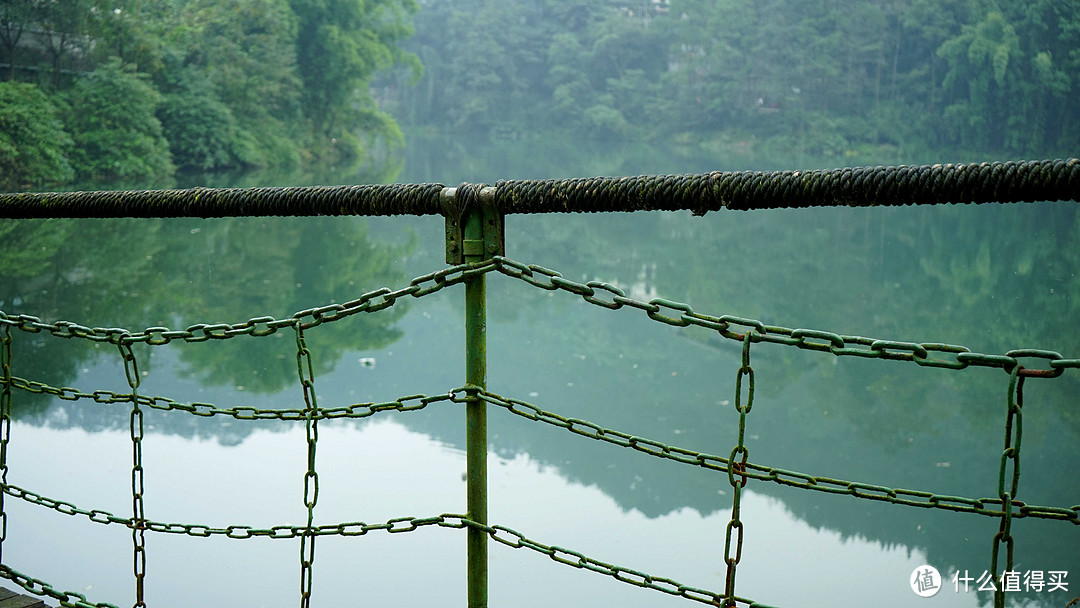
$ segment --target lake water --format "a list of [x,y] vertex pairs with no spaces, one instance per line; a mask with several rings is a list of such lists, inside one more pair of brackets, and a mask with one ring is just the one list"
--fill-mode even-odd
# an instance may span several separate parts
[[[573,281],[606,280],[641,301],[657,297],[689,303],[700,313],[749,317],[774,325],[901,341],[958,344],[987,355],[1034,347],[1080,357],[1077,265],[1080,231],[1075,203],[920,208],[846,208],[743,213],[510,216],[505,227],[508,257],[554,269]],[[141,328],[244,321],[352,299],[383,286],[395,288],[444,266],[441,217],[19,222],[3,246],[0,310],[95,326]],[[757,390],[744,432],[751,462],[831,478],[973,498],[995,498],[1004,435],[1008,373],[978,366],[956,371],[761,344],[750,349]],[[664,326],[631,307],[609,312],[565,291],[546,292],[497,273],[488,277],[488,390],[611,429],[726,458],[738,439],[735,385],[741,346],[707,330]],[[724,536],[733,509],[729,477],[589,439],[489,407],[489,521],[592,558],[717,592],[725,590]],[[953,588],[953,573],[977,577],[989,568],[997,518],[901,506],[750,480],[742,494],[743,550],[737,573],[736,594],[775,606],[982,606],[992,594]],[[211,526],[304,524],[305,431],[303,423],[210,418],[153,410],[146,412],[143,451],[146,518]],[[419,411],[320,422],[317,461],[320,487],[316,524],[465,513],[464,408],[443,400]],[[463,288],[459,286],[307,331],[321,408],[446,392],[464,384]],[[126,406],[72,402],[14,391],[8,482],[81,507],[131,516],[131,447]],[[317,539],[312,606],[465,605],[465,531],[429,526],[407,533]],[[296,606],[299,596],[299,541],[147,534],[146,598],[149,606]],[[836,163],[808,161],[802,167],[651,149],[590,150],[512,141],[476,148],[448,141],[412,141],[397,182],[489,182],[497,179],[821,167]],[[144,394],[229,407],[302,408],[293,338],[288,329],[268,337],[136,347]],[[130,605],[134,600],[130,530],[44,509],[8,496],[3,563],[94,601]],[[1076,369],[1057,379],[1025,382],[1019,500],[1053,508],[1080,504],[1076,446],[1080,435]],[[556,563],[539,553],[490,543],[490,606],[676,606],[687,601]],[[13,375],[81,390],[128,390],[116,348],[14,331]],[[1012,522],[1017,572],[1066,571],[1068,589],[1014,594],[1009,605],[1063,606],[1080,592],[1080,527],[1065,522],[1026,518]],[[937,596],[920,600],[908,586],[914,568],[935,566],[946,580]]]

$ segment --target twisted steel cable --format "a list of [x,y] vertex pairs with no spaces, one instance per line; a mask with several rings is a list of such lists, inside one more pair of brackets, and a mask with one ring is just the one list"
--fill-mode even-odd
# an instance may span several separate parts
[[[656,210],[690,210],[698,215],[722,209],[741,210],[825,206],[856,206],[1080,200],[1080,158],[1061,160],[1019,161],[985,163],[851,168],[804,171],[720,171],[702,174],[580,178],[552,180],[508,180],[495,183],[494,203],[501,213],[598,212]],[[394,184],[386,185],[126,191],[0,194],[0,217],[19,218],[298,216],[341,215],[441,215],[447,212],[440,196],[448,189],[441,184]],[[476,194],[481,185],[462,183],[459,192]],[[457,207],[468,206],[468,199]]]

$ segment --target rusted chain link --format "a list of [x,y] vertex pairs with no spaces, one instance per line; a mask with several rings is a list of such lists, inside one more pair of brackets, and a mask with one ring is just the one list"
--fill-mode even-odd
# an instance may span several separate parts
[[[654,576],[647,573],[607,563],[588,557],[581,553],[567,548],[539,543],[512,529],[499,525],[491,526],[463,518],[462,523],[466,526],[482,530],[488,534],[491,539],[515,549],[525,548],[544,554],[556,562],[576,568],[612,577],[617,580],[641,588],[646,588],[706,604],[717,606],[726,599],[723,594],[688,586],[668,578]],[[742,597],[732,596],[733,605],[742,604],[752,608],[772,608]]]
[[130,521],[132,531],[133,563],[133,570],[136,586],[135,608],[145,608],[144,590],[145,584],[146,562],[145,537],[146,521],[144,509],[144,471],[142,461],[142,441],[144,433],[143,415],[139,404],[138,391],[141,381],[137,361],[130,344],[119,344],[118,348],[122,357],[126,380],[131,391],[128,397],[131,407],[129,419],[129,429],[132,446],[131,490],[133,515]]
[[315,556],[315,535],[310,532],[313,527],[314,509],[318,501],[319,481],[316,465],[316,455],[318,435],[317,419],[318,407],[314,384],[314,374],[310,351],[307,347],[302,326],[296,326],[297,363],[298,375],[305,405],[304,411],[306,446],[306,468],[303,484],[303,502],[306,509],[307,524],[300,543],[300,574],[301,608],[309,608],[313,581],[313,567]]
[[[1014,540],[1011,534],[1011,526],[1013,516],[1011,506],[1016,500],[1020,474],[1020,456],[1023,422],[1022,414],[1024,377],[1018,373],[1020,369],[1014,369],[1010,376],[1006,401],[1006,414],[1004,448],[1000,458],[998,484],[998,494],[1003,506],[1003,513],[998,533],[994,535],[991,556],[991,580],[1002,582],[998,574],[1012,571],[1014,563]],[[995,608],[1004,608],[1005,602],[1004,583],[995,588],[994,596]],[[999,569],[999,549],[1005,547],[1006,564],[1004,570]],[[1006,474],[1011,468],[1011,475]]]
[[[1003,517],[1004,511],[999,507],[1003,504],[1000,498],[983,498],[977,499],[896,488],[813,475],[747,462],[737,474],[748,478],[793,487],[909,506],[972,513],[993,517]],[[720,472],[730,473],[729,458],[667,445],[658,441],[604,428],[591,422],[546,411],[530,403],[484,391],[478,394],[485,402],[501,407],[514,414],[535,421],[562,428],[572,433],[627,448],[657,457]],[[1080,504],[1069,507],[1055,507],[1028,505],[1020,501],[1012,501],[1012,517],[1064,520],[1080,526]]]
[[229,339],[241,336],[266,337],[283,328],[300,326],[306,329],[361,313],[372,313],[391,307],[403,296],[419,298],[465,281],[473,276],[492,271],[496,262],[489,260],[483,263],[471,265],[464,264],[453,266],[415,278],[407,287],[395,290],[384,287],[364,294],[350,302],[330,304],[300,311],[287,318],[279,319],[269,316],[256,317],[239,323],[194,324],[180,331],[164,327],[153,327],[138,331],[121,328],[90,327],[67,321],[43,322],[38,317],[24,314],[11,315],[0,310],[0,325],[11,326],[30,333],[47,332],[56,337],[85,339],[95,342],[121,344],[145,343],[152,346],[166,345],[173,341],[198,342]]
[[[754,371],[750,364],[750,333],[744,335],[741,364],[737,372],[735,387],[735,408],[739,416],[737,442],[729,455],[728,480],[733,492],[731,519],[726,526],[724,552],[726,566],[724,604],[725,608],[730,608],[736,605],[734,592],[737,566],[741,559],[745,528],[741,519],[741,492],[747,482],[746,468],[750,450],[745,446],[746,415],[751,411],[754,397]],[[745,401],[742,396],[743,377],[747,378],[747,396]],[[732,551],[733,546],[735,551],[733,556]]]
[[5,565],[0,564],[0,577],[13,582],[28,592],[39,596],[48,597],[59,601],[60,605],[66,608],[119,608],[115,605],[108,603],[90,603],[83,594],[70,591],[59,591],[45,581],[20,573]]
[[695,326],[715,331],[724,338],[741,342],[748,332],[752,342],[766,342],[838,355],[913,362],[921,366],[959,370],[972,366],[999,368],[1010,372],[1018,363],[1020,358],[1045,359],[1047,368],[1039,369],[1024,367],[1020,374],[1029,377],[1057,377],[1067,368],[1080,368],[1080,358],[1067,359],[1054,351],[1031,349],[1016,349],[1001,355],[990,355],[972,352],[968,347],[938,343],[919,343],[843,335],[831,332],[811,329],[795,329],[769,325],[757,320],[729,315],[715,316],[695,312],[689,304],[658,298],[645,301],[628,298],[622,289],[600,281],[578,282],[564,278],[561,273],[538,265],[526,264],[503,257],[494,257],[498,272],[548,291],[562,290],[579,296],[587,302],[613,311],[625,306],[643,311],[650,319],[668,325],[679,327]]
[[[6,486],[8,469],[7,460],[11,423],[11,404],[12,372],[11,368],[12,350],[12,338],[9,326],[4,326],[0,338],[0,374],[3,384],[0,388],[0,487]],[[3,564],[2,552],[3,544],[7,536],[7,513],[5,508],[4,493],[0,491],[0,564]]]
[[[211,403],[200,402],[184,403],[160,396],[137,395],[136,399],[141,406],[163,411],[178,411],[201,417],[226,416],[239,420],[264,420],[305,421],[307,414],[306,409],[290,408],[258,408],[249,406],[221,407]],[[346,418],[365,418],[384,411],[399,411],[404,412],[421,410],[433,403],[454,400],[455,393],[462,392],[465,388],[458,388],[445,394],[431,395],[418,394],[401,397],[393,401],[356,403],[345,406],[321,408],[311,416],[316,420]],[[55,387],[39,382],[13,377],[10,386],[33,393],[50,395],[66,401],[89,400],[102,404],[130,403],[131,395],[101,389],[89,392],[69,387]]]
[[730,315],[715,316],[696,312],[689,304],[658,298],[645,301],[627,297],[623,290],[602,281],[578,282],[564,278],[559,272],[538,265],[521,263],[505,257],[495,257],[479,264],[461,264],[415,278],[407,287],[395,290],[380,288],[345,304],[332,304],[300,311],[288,318],[258,317],[240,323],[196,324],[182,330],[154,327],[136,331],[120,328],[92,328],[66,321],[43,322],[40,318],[25,314],[13,315],[0,311],[0,324],[32,333],[47,332],[60,338],[78,338],[119,344],[144,343],[155,346],[168,344],[174,340],[189,342],[227,339],[245,335],[259,337],[274,334],[279,328],[300,326],[305,329],[363,312],[375,312],[389,307],[404,296],[419,298],[463,282],[473,276],[495,271],[548,291],[562,290],[579,296],[591,304],[613,311],[627,306],[643,311],[651,320],[677,327],[699,327],[717,332],[722,337],[741,342],[748,331],[752,342],[764,342],[845,356],[913,362],[920,366],[960,370],[971,366],[997,368],[1009,372],[1025,358],[1045,361],[1045,367],[1022,366],[1021,376],[1050,378],[1059,376],[1067,369],[1080,368],[1080,358],[1067,358],[1054,351],[1027,348],[1010,350],[1003,355],[977,353],[964,346],[936,343],[920,343],[845,335],[827,331],[767,325],[758,320]]

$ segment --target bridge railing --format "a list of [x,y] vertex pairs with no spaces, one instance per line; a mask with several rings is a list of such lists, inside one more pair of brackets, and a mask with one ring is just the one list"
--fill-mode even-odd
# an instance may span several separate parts
[[[17,194],[0,194],[0,217],[219,217],[223,216],[439,214],[445,217],[447,266],[399,286],[365,293],[350,302],[317,306],[284,318],[260,317],[229,324],[196,324],[183,329],[152,327],[139,330],[95,327],[0,311],[0,576],[33,593],[79,608],[108,606],[18,571],[5,562],[2,551],[8,523],[5,496],[105,525],[117,524],[131,530],[136,606],[146,606],[147,532],[205,537],[300,539],[300,606],[311,605],[316,538],[329,535],[359,536],[378,531],[402,533],[433,526],[467,530],[469,607],[487,606],[487,551],[489,540],[538,552],[560,563],[601,574],[629,584],[714,606],[765,606],[735,592],[745,530],[741,517],[741,491],[751,480],[907,506],[976,514],[1001,520],[991,545],[993,580],[1013,569],[1012,521],[1026,517],[1080,524],[1080,505],[1029,505],[1018,499],[1024,383],[1029,378],[1055,378],[1080,366],[1080,359],[1033,348],[986,354],[958,345],[843,335],[820,329],[785,328],[731,315],[697,312],[690,304],[663,299],[638,300],[606,282],[575,282],[553,270],[506,258],[503,216],[512,213],[690,210],[699,215],[712,211],[836,205],[889,205],[1080,200],[1080,160],[1073,160],[777,172],[717,172],[699,175],[498,182],[495,186],[464,184],[452,189],[438,184],[334,187]],[[1005,437],[996,492],[989,497],[971,498],[830,478],[768,466],[750,460],[746,431],[755,396],[751,351],[762,342],[837,355],[908,362],[919,366],[961,370],[972,366],[1002,369],[1007,374]],[[708,454],[611,429],[487,390],[486,278],[498,274],[545,290],[565,292],[604,309],[634,308],[663,325],[703,328],[742,345],[733,398],[739,430],[729,455]],[[708,591],[539,541],[487,519],[487,414],[491,408],[656,457],[724,474],[732,492],[732,514],[725,531],[725,589]],[[307,447],[303,500],[306,523],[259,528],[241,524],[222,526],[149,520],[144,509],[143,416],[148,409],[240,420],[274,419],[305,424]],[[319,482],[317,462],[318,424],[325,419],[370,417],[386,411],[416,411],[445,402],[464,404],[466,422],[467,512],[315,526]],[[465,288],[465,382],[440,394],[403,396],[391,402],[320,405],[307,336],[324,326],[360,313],[374,314],[408,298],[426,297],[461,283]],[[79,506],[7,482],[12,400],[17,391],[46,394],[65,400],[128,405],[132,451],[130,516]],[[295,336],[298,384],[303,396],[303,408],[275,409],[221,406],[142,394],[139,360],[131,346],[265,337],[283,330]],[[12,374],[14,330],[115,345],[128,389],[120,392],[57,387]],[[995,605],[1004,606],[1005,591],[995,591]]]

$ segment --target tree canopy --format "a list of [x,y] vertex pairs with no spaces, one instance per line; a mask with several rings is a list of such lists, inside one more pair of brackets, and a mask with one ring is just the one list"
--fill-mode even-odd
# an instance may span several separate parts
[[[793,152],[818,158],[929,161],[936,158],[1070,156],[1080,135],[1080,0],[809,0],[796,5],[775,0],[121,0],[0,0],[0,78],[31,83],[42,89],[62,127],[42,142],[44,153],[6,153],[12,179],[23,185],[67,180],[67,165],[78,178],[151,178],[177,169],[208,170],[362,162],[376,144],[404,142],[397,120],[414,128],[498,138],[535,138],[538,133],[596,140],[679,143],[714,149],[751,149],[755,154]],[[112,79],[134,87],[121,113],[139,119],[121,128],[90,102],[87,84]],[[59,158],[52,173],[13,164],[37,158]],[[103,149],[119,158],[99,159]]]
[[3,82],[0,86],[0,188],[16,188],[24,184],[46,182],[60,182],[71,178],[73,173],[66,155],[73,143],[57,116],[57,109],[43,92],[35,86],[27,83]]
[[405,44],[424,61],[426,73],[416,91],[398,83],[395,111],[405,123],[483,134],[520,136],[541,129],[594,138],[706,142],[717,145],[760,146],[842,158],[884,150],[906,159],[934,154],[1013,156],[1069,154],[1079,137],[1080,0],[1021,2],[1017,0],[815,0],[794,4],[777,0],[613,0],[602,3],[566,0],[426,0],[416,18],[416,35]]
[[[0,63],[8,65],[0,77],[38,87],[63,126],[45,141],[46,155],[59,151],[78,177],[85,179],[158,179],[177,168],[201,170],[364,161],[368,148],[379,140],[399,144],[402,136],[392,117],[377,108],[367,86],[376,71],[401,64],[419,70],[416,58],[396,45],[411,33],[410,19],[418,7],[413,0],[0,0]],[[12,168],[19,184],[59,183],[72,176],[59,165],[53,173],[37,177],[33,167]],[[7,155],[7,159],[30,158],[31,154]]]

